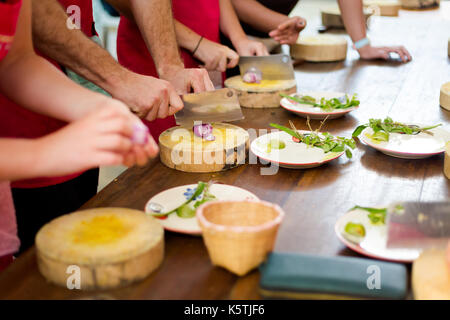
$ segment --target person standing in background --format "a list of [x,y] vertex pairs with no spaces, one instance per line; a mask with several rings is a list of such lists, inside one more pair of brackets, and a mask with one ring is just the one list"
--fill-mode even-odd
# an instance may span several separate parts
[[[208,69],[222,72],[227,68],[235,66],[238,60],[238,55],[263,55],[268,54],[262,43],[248,39],[242,30],[233,8],[229,0],[172,0],[174,21],[163,26],[178,40],[178,44],[174,40],[174,47],[170,47],[169,54],[163,59],[171,59],[178,62],[180,67],[191,68],[197,68],[203,65]],[[160,24],[161,17],[172,16],[172,8],[169,0],[150,1],[144,0],[108,0],[122,15],[119,27],[117,45],[119,63],[135,72],[152,76],[167,77],[160,61],[163,57],[153,54],[156,49],[154,26]],[[173,116],[162,120],[158,119],[147,124],[153,136],[157,139],[162,132],[176,124]],[[237,53],[221,45],[219,39],[219,30],[225,33],[235,45]],[[188,88],[181,86],[179,93],[186,93]],[[181,49],[181,60],[178,52],[178,45]],[[160,13],[155,16],[153,12]]]
[[[289,17],[288,15],[296,5],[299,0],[231,0],[245,31],[248,35],[263,38],[271,38],[279,44],[294,44],[297,40],[299,33],[306,26],[306,22],[303,18],[297,17]],[[404,63],[411,60],[411,56],[407,49],[402,46],[379,47],[371,46],[366,34],[366,27],[364,19],[362,0],[337,0],[342,14],[342,18],[346,29],[362,59],[370,60],[375,59],[389,59],[389,52],[394,52],[398,53]]]

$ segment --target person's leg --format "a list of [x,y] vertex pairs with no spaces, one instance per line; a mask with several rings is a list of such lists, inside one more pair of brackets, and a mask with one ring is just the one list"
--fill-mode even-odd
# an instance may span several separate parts
[[67,182],[52,186],[32,189],[12,189],[13,198],[16,212],[18,230],[18,234],[21,241],[20,254],[33,245],[35,236],[41,227],[55,218],[68,213],[75,211],[96,194],[97,190],[99,169],[94,169],[86,172],[80,176]]

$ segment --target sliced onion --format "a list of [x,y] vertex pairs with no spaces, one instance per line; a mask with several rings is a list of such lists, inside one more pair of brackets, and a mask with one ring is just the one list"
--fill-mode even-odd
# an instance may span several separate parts
[[193,126],[193,131],[196,136],[204,139],[208,141],[214,141],[215,139],[214,135],[212,134],[213,128],[211,124],[207,123],[206,124],[202,124],[196,125]]
[[262,79],[262,75],[261,71],[253,67],[252,67],[248,69],[244,75],[243,74],[242,80],[247,83],[260,83]]

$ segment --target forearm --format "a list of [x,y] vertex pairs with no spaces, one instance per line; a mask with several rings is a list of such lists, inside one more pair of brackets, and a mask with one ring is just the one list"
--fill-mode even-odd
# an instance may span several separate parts
[[199,41],[201,37],[200,35],[196,33],[192,30],[176,20],[175,21],[175,29],[177,42],[179,46],[191,52],[193,52]]
[[12,181],[43,176],[47,176],[51,175],[51,172],[46,172],[45,173],[41,165],[42,163],[41,159],[37,161],[37,157],[40,158],[40,151],[38,147],[38,140],[14,139],[10,139],[0,138],[0,181]]
[[9,75],[4,77],[0,77],[0,91],[4,92],[9,98],[18,104],[38,113],[53,117],[68,122],[76,120],[82,117],[96,107],[101,105],[107,98],[100,94],[91,91],[75,84],[56,68],[43,58],[39,57],[33,53],[27,53],[13,58],[8,56],[3,60],[0,66],[0,74]]
[[171,5],[170,0],[130,0],[131,8],[136,22],[138,26],[155,63],[159,75],[164,76],[168,71],[174,67],[178,67],[185,68],[179,54],[176,38]]
[[363,7],[362,0],[338,0],[339,5],[343,21],[348,34],[354,42],[362,39],[366,37],[366,28],[364,16],[363,11]]
[[130,72],[119,65],[109,53],[85,36],[81,30],[76,29],[70,30],[66,25],[67,15],[57,1],[53,0],[33,0],[33,38],[35,47],[43,53],[63,65],[69,68],[100,87],[114,96],[117,91],[120,90],[122,79],[125,79]]
[[231,0],[233,6],[239,19],[244,22],[256,29],[263,32],[269,32],[275,29],[282,23],[288,19],[288,17],[284,15],[270,9],[264,6],[255,0]]
[[230,0],[219,0],[220,4],[220,28],[224,35],[228,37],[231,41],[234,46],[237,47],[237,43],[244,38],[247,38],[241,26]]

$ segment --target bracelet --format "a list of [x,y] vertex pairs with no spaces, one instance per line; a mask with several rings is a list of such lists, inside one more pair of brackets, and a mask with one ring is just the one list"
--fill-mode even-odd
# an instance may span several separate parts
[[354,48],[357,50],[361,48],[370,44],[370,42],[368,38],[366,37],[362,39],[355,42],[354,43]]
[[199,47],[200,44],[204,37],[202,35],[198,42],[195,48],[192,52],[192,56],[194,56],[195,53]]

